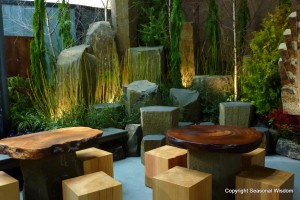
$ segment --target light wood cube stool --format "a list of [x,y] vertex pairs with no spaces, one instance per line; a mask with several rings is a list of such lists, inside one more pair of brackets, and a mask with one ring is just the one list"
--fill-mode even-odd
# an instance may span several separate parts
[[169,170],[163,172],[153,178],[153,200],[212,200],[212,175],[210,174],[177,166]]
[[122,200],[122,184],[117,181],[110,176],[105,173],[101,171],[69,179],[63,181],[62,185],[63,189],[63,200],[87,200],[85,199],[92,200]]
[[113,154],[109,152],[95,148],[89,148],[87,149],[81,150],[76,152],[77,158],[81,161],[83,168],[84,174],[94,173],[95,172],[102,171],[109,175],[113,178]]
[[237,191],[244,191],[242,192],[237,192],[235,200],[253,200],[251,199],[260,200],[292,200],[293,198],[294,178],[294,174],[289,172],[264,167],[260,166],[252,166],[247,169],[243,171],[236,176],[236,187]]
[[246,153],[242,154],[241,161],[241,170],[244,170],[253,165],[265,166],[265,160],[266,150],[263,148],[258,148],[248,153]]
[[19,185],[18,180],[17,180],[9,175],[2,171],[0,171],[0,199],[7,200],[18,200],[20,199],[19,190]]
[[184,149],[179,148],[167,145],[160,147],[152,150],[145,153],[145,182],[146,186],[151,187],[152,187],[152,178],[160,173],[176,166],[188,167],[187,166],[187,155],[188,151]]

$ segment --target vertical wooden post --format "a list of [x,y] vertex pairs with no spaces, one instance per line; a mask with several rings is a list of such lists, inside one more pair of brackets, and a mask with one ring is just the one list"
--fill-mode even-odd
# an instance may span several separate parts
[[8,105],[8,96],[7,77],[7,70],[5,64],[5,58],[3,48],[4,50],[4,32],[3,23],[2,8],[2,4],[0,4],[0,138],[6,137],[7,132],[8,128],[8,120],[7,122],[8,116],[8,110],[9,112]]

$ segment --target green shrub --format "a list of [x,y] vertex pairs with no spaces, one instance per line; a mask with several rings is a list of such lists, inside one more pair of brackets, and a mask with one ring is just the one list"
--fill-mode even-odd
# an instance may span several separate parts
[[264,20],[262,26],[262,30],[258,32],[254,32],[254,37],[250,43],[250,47],[252,51],[252,55],[250,59],[247,59],[244,63],[243,75],[241,76],[242,94],[242,100],[247,101],[252,101],[257,108],[257,114],[263,114],[267,113],[273,108],[277,108],[280,104],[280,80],[278,70],[278,61],[280,56],[278,50],[278,46],[283,40],[283,33],[287,26],[288,20],[287,20],[290,10],[287,6],[282,6],[277,8],[274,14],[269,14]]

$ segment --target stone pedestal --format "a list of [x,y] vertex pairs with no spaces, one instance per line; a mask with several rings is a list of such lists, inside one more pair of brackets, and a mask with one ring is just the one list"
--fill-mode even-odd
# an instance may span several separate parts
[[201,151],[189,150],[189,162],[188,168],[193,169],[212,174],[212,182],[213,200],[234,200],[234,195],[232,194],[225,193],[225,188],[235,188],[235,176],[239,173],[241,164],[241,154],[232,153],[210,152]]
[[24,181],[23,194],[23,200],[62,200],[62,189],[61,184],[64,179],[75,177],[83,174],[83,169],[81,168],[75,152],[70,152],[68,153],[58,154],[58,155],[46,157],[42,159],[34,160],[21,160],[20,164],[21,166]]
[[146,135],[148,136],[144,136],[141,143],[141,163],[144,164],[144,156],[145,152],[149,151],[156,148],[163,146],[166,144],[166,139],[165,135]]
[[219,124],[222,125],[236,126],[243,127],[248,127],[251,125],[254,113],[253,109],[253,105],[251,103],[243,102],[223,102],[225,103],[220,103]]
[[178,126],[179,118],[179,108],[177,107],[163,106],[150,106],[146,107],[143,107],[139,110],[141,110],[141,123],[144,137],[145,135],[160,134],[166,134],[167,130]]

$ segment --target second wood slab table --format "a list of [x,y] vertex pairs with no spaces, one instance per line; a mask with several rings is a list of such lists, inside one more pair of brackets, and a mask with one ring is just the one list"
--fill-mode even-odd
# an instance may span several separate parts
[[83,174],[82,169],[79,164],[75,151],[81,149],[89,147],[96,143],[100,138],[102,134],[102,130],[93,129],[86,127],[73,127],[69,128],[64,128],[25,135],[8,138],[0,140],[0,153],[8,155],[13,158],[20,159],[20,163],[24,181],[23,194],[23,200],[62,200],[62,180],[75,177]]
[[167,131],[167,143],[179,147],[184,148],[189,150],[189,168],[213,174],[213,200],[234,200],[234,195],[227,193],[226,189],[235,189],[235,176],[240,171],[241,155],[243,153],[249,152],[259,147],[263,137],[262,133],[259,132],[252,128],[244,128],[229,126],[207,125],[194,125],[190,126],[185,126],[171,129]]

